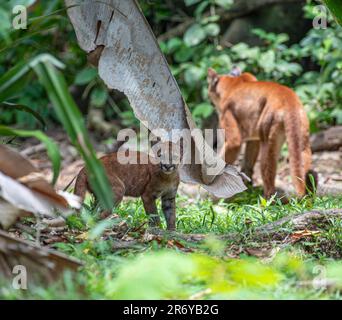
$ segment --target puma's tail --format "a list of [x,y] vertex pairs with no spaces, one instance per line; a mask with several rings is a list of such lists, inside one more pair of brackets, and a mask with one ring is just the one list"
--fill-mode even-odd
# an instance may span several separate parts
[[310,191],[314,191],[317,186],[317,174],[312,171],[311,168],[312,154],[310,145],[308,123],[304,122],[300,112],[301,112],[299,108],[295,108],[290,112],[286,112],[284,121],[287,144],[288,144],[290,164],[290,171],[292,180],[298,196],[302,197]]
[[76,181],[75,185],[74,194],[78,196],[83,200],[84,200],[86,193],[88,189],[88,181],[85,169],[82,169],[78,175]]

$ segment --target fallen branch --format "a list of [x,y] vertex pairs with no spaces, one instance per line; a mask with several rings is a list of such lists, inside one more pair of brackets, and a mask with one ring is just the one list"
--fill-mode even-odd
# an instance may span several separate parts
[[313,135],[311,138],[311,147],[313,152],[330,151],[338,151],[341,147],[342,149],[342,126],[335,126],[337,127],[332,127],[326,130]]
[[[221,16],[221,22],[228,22],[233,20],[250,14],[254,11],[258,10],[266,6],[285,3],[304,2],[301,0],[250,0],[248,1],[239,1],[234,4],[229,10],[225,9],[221,9],[217,11],[217,15]],[[196,22],[196,18],[191,18],[171,29],[158,37],[158,41],[166,41],[174,37],[182,36],[189,27]],[[208,12],[203,16],[208,17],[212,14]]]
[[35,154],[46,150],[46,148],[44,144],[40,143],[40,144],[28,147],[28,148],[20,152],[23,156],[27,157],[31,156]]
[[[342,218],[342,209],[333,209],[328,211],[318,210],[310,211],[294,215],[290,215],[279,220],[251,230],[249,234],[233,233],[226,234],[221,236],[217,236],[218,239],[223,240],[237,241],[246,236],[254,238],[258,238],[261,236],[271,236],[281,231],[286,232],[285,227],[287,230],[291,229],[291,231],[302,230],[306,229],[312,225],[316,225],[319,223],[324,223],[331,219]],[[179,239],[190,242],[201,242],[207,239],[211,235],[203,234],[181,234],[183,233],[164,231],[159,229],[151,230],[151,233],[171,239]]]
[[332,209],[327,211],[317,210],[309,211],[304,213],[293,215],[288,216],[281,219],[277,221],[260,227],[254,230],[258,234],[271,234],[277,232],[284,227],[290,228],[293,230],[302,230],[313,224],[322,223],[326,222],[330,219],[342,218],[342,209]]

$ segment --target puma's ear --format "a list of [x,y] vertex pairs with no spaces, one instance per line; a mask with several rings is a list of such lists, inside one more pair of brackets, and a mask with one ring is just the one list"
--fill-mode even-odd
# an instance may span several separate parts
[[242,71],[239,67],[235,66],[234,67],[231,71],[229,75],[233,77],[238,77],[242,75]]
[[218,76],[217,72],[212,68],[209,68],[208,71],[208,77],[212,77],[210,78],[217,77]]
[[209,85],[211,88],[215,88],[219,80],[219,76],[215,70],[211,68],[209,68],[208,71],[208,81]]

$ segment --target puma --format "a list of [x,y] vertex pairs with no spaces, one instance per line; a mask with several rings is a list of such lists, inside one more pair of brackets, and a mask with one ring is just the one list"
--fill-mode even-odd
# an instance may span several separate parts
[[[129,159],[138,160],[131,163],[131,160],[126,164],[122,164],[119,160],[120,152],[128,152],[128,150],[120,150],[107,155],[100,159],[104,167],[112,188],[116,206],[121,202],[124,196],[135,197],[141,197],[146,212],[150,217],[150,224],[154,227],[160,225],[160,219],[158,213],[156,202],[157,198],[161,198],[162,204],[162,208],[166,221],[168,230],[176,230],[176,197],[178,188],[180,181],[178,170],[177,154],[169,151],[165,152],[162,147],[154,160],[147,163],[143,164],[141,160],[149,155],[141,152],[129,151]],[[80,172],[76,180],[74,193],[83,199],[87,191],[92,191],[88,181],[87,174],[84,167]],[[105,214],[107,217],[110,213]]]
[[242,167],[242,171],[251,178],[260,151],[261,157],[261,170],[264,187],[264,195],[269,198],[276,193],[275,182],[278,160],[282,146],[286,140],[288,145],[291,177],[298,196],[302,197],[310,190],[314,189],[310,175],[316,180],[313,185],[317,185],[317,176],[311,169],[312,163],[312,154],[309,141],[309,122],[301,101],[294,91],[287,87],[273,82],[258,81],[256,77],[249,73],[242,73],[237,69],[228,75],[219,75],[214,69],[208,69],[209,96],[219,115],[219,124],[225,131],[226,140],[223,153],[226,162],[231,165],[236,161],[243,143],[246,143],[246,150]]

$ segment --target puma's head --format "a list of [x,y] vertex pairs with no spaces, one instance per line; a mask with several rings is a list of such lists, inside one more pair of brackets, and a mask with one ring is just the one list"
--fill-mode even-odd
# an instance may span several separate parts
[[153,147],[154,151],[159,161],[161,171],[166,174],[169,175],[177,171],[178,171],[179,166],[181,161],[181,157],[180,146],[177,144],[170,142],[160,142]]
[[208,91],[209,97],[213,104],[216,106],[219,104],[220,96],[218,90],[218,85],[220,81],[220,77],[221,77],[214,69],[210,68],[208,70],[208,75],[207,79],[208,83]]
[[243,82],[252,82],[257,81],[256,77],[249,73],[242,73],[241,68],[235,67],[226,75],[219,75],[214,69],[210,68],[208,70],[208,87],[209,97],[212,102],[218,109],[220,106],[221,99],[225,93],[228,93],[231,87],[238,83]]

